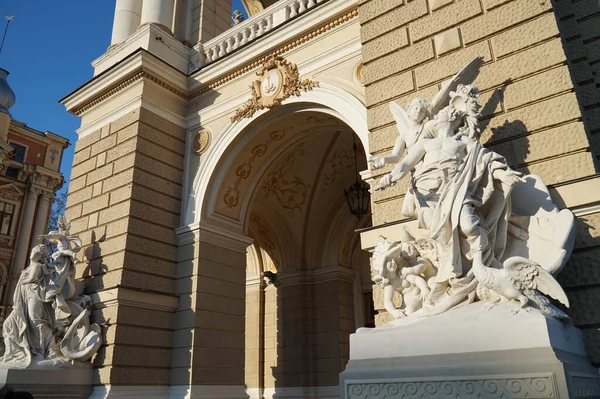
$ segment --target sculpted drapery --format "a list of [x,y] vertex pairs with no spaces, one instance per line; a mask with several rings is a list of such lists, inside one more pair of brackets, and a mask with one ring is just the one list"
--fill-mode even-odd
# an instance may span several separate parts
[[[536,176],[522,178],[521,174],[510,169],[502,156],[483,147],[479,142],[477,90],[472,86],[458,83],[456,77],[441,91],[447,94],[447,105],[421,124],[418,135],[402,160],[398,154],[376,158],[371,162],[375,169],[386,163],[397,163],[391,173],[384,176],[373,189],[383,189],[410,175],[409,189],[402,210],[406,215],[416,217],[420,228],[427,232],[425,240],[434,250],[429,256],[436,270],[434,277],[427,276],[427,288],[410,282],[423,275],[407,278],[409,273],[402,271],[406,262],[405,256],[398,245],[384,241],[376,248],[373,265],[376,278],[385,286],[402,287],[399,292],[419,290],[425,299],[416,306],[412,303],[410,309],[391,311],[391,295],[386,295],[386,308],[397,318],[410,314],[414,317],[438,314],[462,303],[476,300],[495,301],[517,301],[520,307],[533,304],[550,316],[567,318],[566,314],[551,304],[543,294],[551,296],[568,306],[568,301],[564,292],[549,273],[558,271],[564,263],[572,244],[572,214],[565,210],[559,212],[551,202],[546,188]],[[397,104],[390,107],[397,118],[399,131],[409,125],[406,121],[407,113],[400,112]],[[550,238],[539,239],[544,233],[534,226],[553,226]],[[531,211],[526,215],[512,213],[515,200],[520,210],[527,208]],[[548,246],[548,251],[530,251],[531,245],[540,247],[540,243]],[[518,186],[523,186],[516,199],[511,195]],[[383,280],[376,276],[389,276]],[[529,198],[544,202],[537,203]],[[421,99],[419,103],[428,103]]]
[[13,300],[13,308],[3,325],[3,336],[6,350],[0,361],[0,367],[26,368],[34,364],[40,366],[50,366],[88,360],[98,350],[101,342],[99,326],[89,324],[90,298],[84,295],[76,298],[76,293],[74,276],[75,272],[76,254],[81,247],[80,238],[68,235],[69,223],[63,217],[59,221],[59,230],[40,237],[55,245],[56,249],[50,260],[48,244],[36,245],[31,252],[29,265],[21,274],[16,287]]

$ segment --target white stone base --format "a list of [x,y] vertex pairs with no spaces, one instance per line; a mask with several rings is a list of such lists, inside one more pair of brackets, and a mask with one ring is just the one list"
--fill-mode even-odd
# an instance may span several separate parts
[[586,398],[600,397],[600,383],[597,369],[593,368],[586,356],[580,331],[574,327],[546,317],[537,310],[520,311],[514,314],[516,308],[511,305],[497,305],[488,311],[482,303],[476,303],[429,318],[396,320],[393,325],[376,329],[361,330],[350,337],[350,359],[345,371],[341,375],[341,397],[346,399],[399,398]]
[[8,386],[16,391],[26,391],[30,393],[37,399],[63,398],[74,399],[84,399],[88,397],[92,391],[92,368],[91,364],[78,364],[78,367],[50,368],[30,368],[26,369],[0,368],[0,387]]

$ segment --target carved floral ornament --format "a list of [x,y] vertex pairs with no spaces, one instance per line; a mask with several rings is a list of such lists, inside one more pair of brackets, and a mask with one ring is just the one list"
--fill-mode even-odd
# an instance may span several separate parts
[[262,68],[257,74],[260,78],[254,81],[250,87],[252,97],[236,110],[235,115],[230,118],[234,122],[251,117],[258,111],[264,109],[269,109],[282,103],[282,101],[292,96],[300,96],[302,91],[309,91],[318,86],[318,82],[307,79],[301,79],[296,65],[287,61],[283,58],[279,56],[272,56],[265,61]]

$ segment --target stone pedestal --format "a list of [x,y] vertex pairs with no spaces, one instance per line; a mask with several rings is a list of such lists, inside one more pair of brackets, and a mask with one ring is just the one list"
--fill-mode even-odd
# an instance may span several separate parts
[[489,310],[481,303],[475,303],[431,318],[398,320],[380,328],[368,330],[361,329],[350,337],[350,359],[345,371],[340,375],[341,397],[347,399],[398,398],[600,398],[600,384],[598,372],[590,363],[585,352],[580,331],[575,327],[547,317],[534,309],[516,311],[513,305],[497,305]]
[[0,368],[0,387],[8,386],[16,391],[26,391],[30,393],[37,399],[83,399],[88,398],[92,391],[92,365],[85,363],[73,367],[63,368],[37,368],[35,367],[26,369]]

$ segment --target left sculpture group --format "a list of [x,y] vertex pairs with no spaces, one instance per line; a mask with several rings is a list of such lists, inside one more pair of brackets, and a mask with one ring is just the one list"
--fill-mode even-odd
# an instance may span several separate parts
[[100,327],[96,324],[90,324],[91,298],[86,295],[78,295],[75,282],[76,253],[81,250],[82,242],[78,236],[69,235],[70,223],[62,216],[58,223],[59,229],[40,237],[46,243],[37,245],[31,251],[29,265],[22,272],[15,288],[12,311],[4,322],[2,333],[6,350],[0,361],[0,367],[19,368],[54,366],[67,366],[89,360],[97,351],[101,344],[101,336]]

